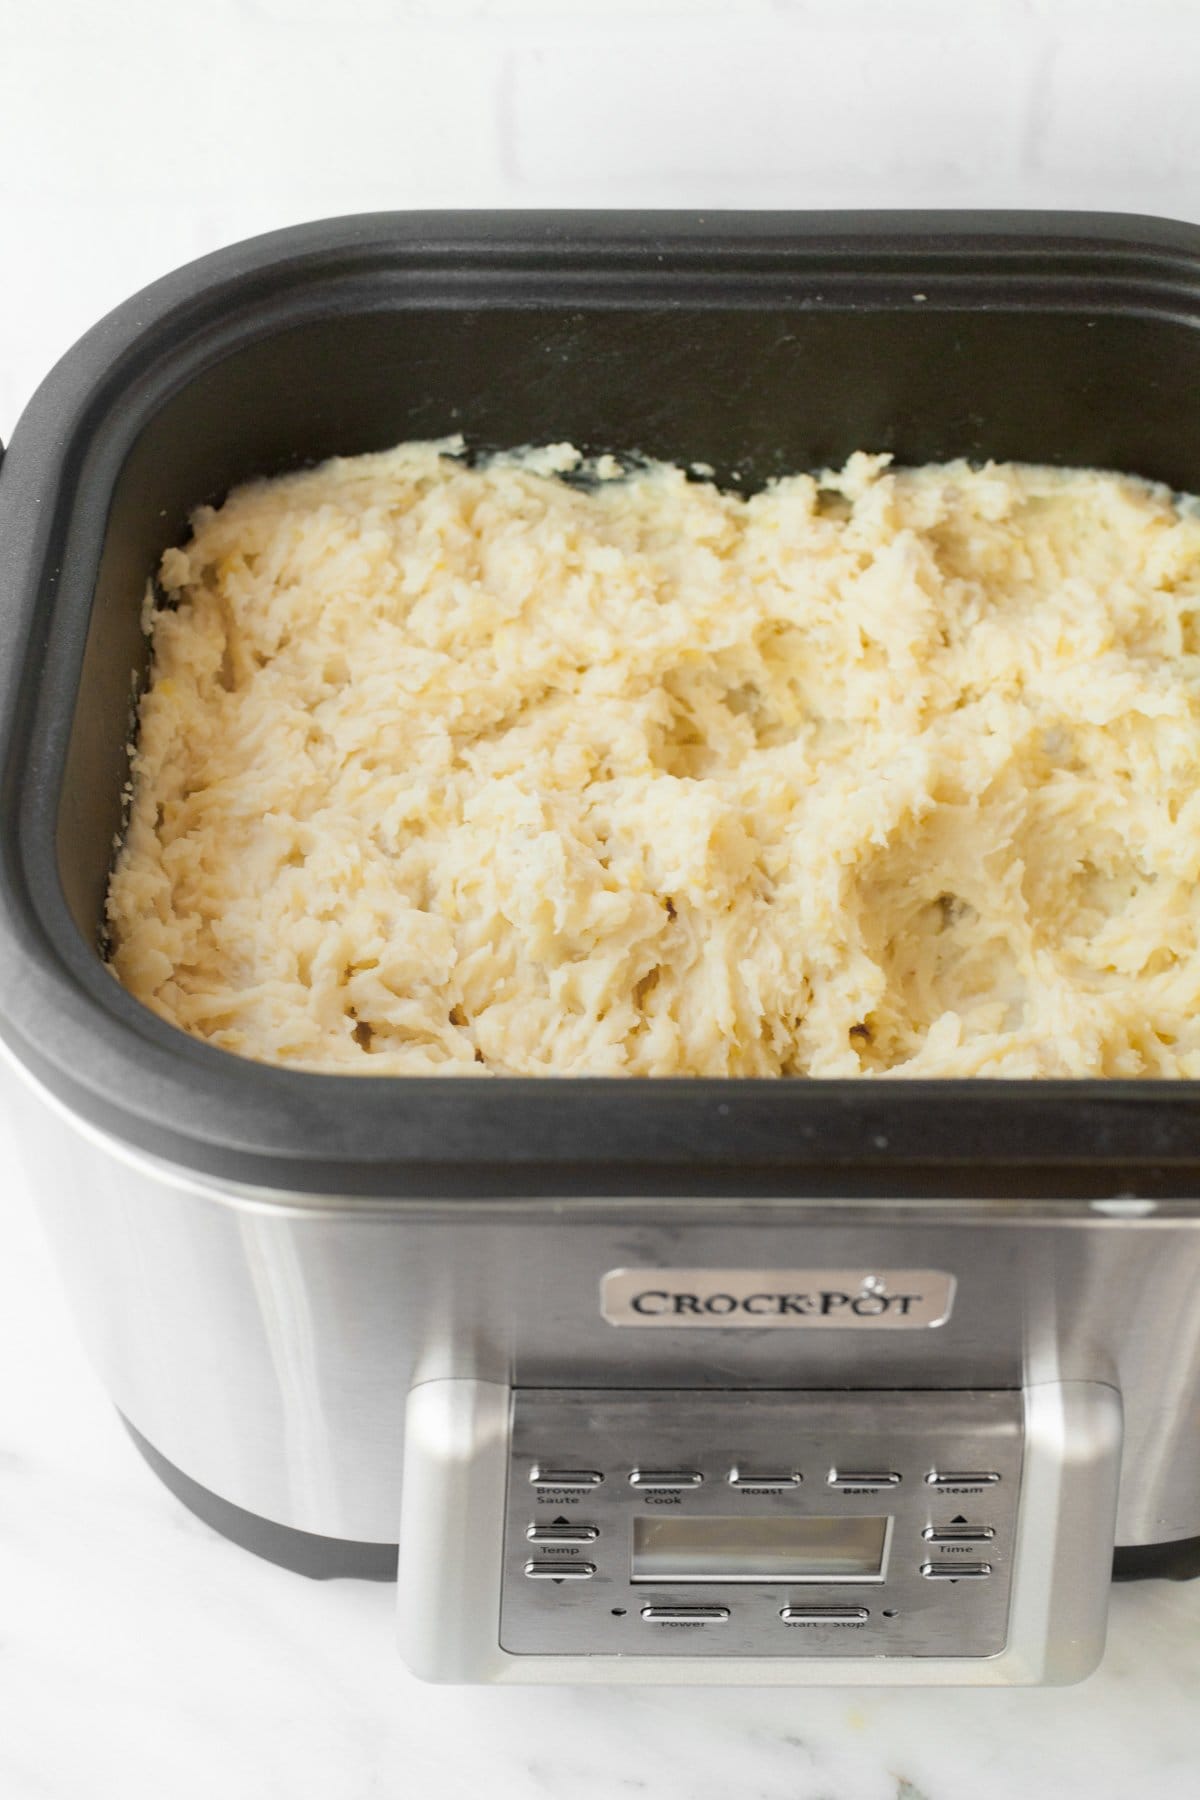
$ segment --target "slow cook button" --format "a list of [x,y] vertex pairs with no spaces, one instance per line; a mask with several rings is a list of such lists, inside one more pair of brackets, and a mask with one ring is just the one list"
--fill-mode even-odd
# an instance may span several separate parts
[[727,1622],[731,1610],[724,1606],[685,1606],[651,1605],[641,1608],[641,1618],[648,1623],[669,1624],[710,1624]]
[[557,1581],[590,1579],[596,1572],[596,1565],[584,1561],[562,1562],[551,1560],[531,1560],[526,1563],[524,1571],[526,1578]]
[[639,1490],[668,1492],[694,1489],[703,1483],[703,1475],[696,1471],[676,1470],[661,1471],[634,1469],[629,1476],[630,1485]]
[[530,1471],[529,1480],[534,1487],[559,1490],[589,1490],[601,1484],[605,1476],[600,1472],[587,1470],[544,1468],[536,1464]]
[[795,1605],[782,1608],[779,1616],[785,1623],[794,1624],[857,1624],[869,1619],[869,1610],[864,1607],[809,1606]]

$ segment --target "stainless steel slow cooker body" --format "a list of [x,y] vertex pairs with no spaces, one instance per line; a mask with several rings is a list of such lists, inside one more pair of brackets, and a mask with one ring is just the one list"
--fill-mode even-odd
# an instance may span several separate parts
[[[1200,230],[1150,220],[1063,215],[443,215],[366,216],[285,231],[194,263],[117,309],[63,359],[28,406],[0,475],[0,1037],[29,1097],[18,1116],[40,1202],[86,1342],[111,1395],[162,1474],[222,1528],[312,1572],[388,1572],[399,1532],[406,1395],[447,1379],[527,1390],[905,1392],[1092,1384],[1123,1397],[1118,1572],[1194,1573],[1200,1564],[1200,1106],[1188,1083],[900,1083],[362,1080],[255,1066],[183,1036],[134,1002],[103,968],[102,902],[127,769],[132,683],[146,668],[139,616],[145,579],[194,506],[250,475],[460,429],[473,447],[558,440],[709,464],[746,486],[868,446],[913,462],[962,454],[1116,466],[1200,490],[1200,422],[1181,398],[1200,391]],[[946,1271],[956,1284],[952,1314],[935,1330],[622,1329],[601,1311],[601,1283],[613,1270]]]

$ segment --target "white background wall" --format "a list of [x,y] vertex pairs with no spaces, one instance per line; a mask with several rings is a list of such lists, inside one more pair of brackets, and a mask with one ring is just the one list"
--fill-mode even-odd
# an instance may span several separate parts
[[347,211],[422,206],[1059,206],[1144,211],[1200,219],[1200,5],[1188,0],[546,0],[0,0],[0,436],[7,436],[39,375],[97,316],[148,280],[205,249],[285,223]]

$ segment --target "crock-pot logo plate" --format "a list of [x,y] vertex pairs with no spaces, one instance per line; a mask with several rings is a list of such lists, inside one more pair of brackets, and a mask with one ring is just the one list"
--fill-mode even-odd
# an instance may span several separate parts
[[754,1270],[738,1269],[613,1269],[601,1279],[601,1309],[604,1318],[612,1325],[659,1328],[856,1329],[920,1329],[941,1326],[951,1317],[956,1279],[945,1271],[859,1269]]

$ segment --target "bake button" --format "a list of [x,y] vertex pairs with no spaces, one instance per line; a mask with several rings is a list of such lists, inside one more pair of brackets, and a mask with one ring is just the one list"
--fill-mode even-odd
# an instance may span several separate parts
[[558,1581],[565,1580],[583,1580],[591,1578],[596,1572],[596,1565],[586,1562],[562,1562],[546,1560],[527,1561],[524,1570],[526,1578]]
[[652,1605],[641,1608],[641,1617],[645,1622],[667,1624],[706,1624],[726,1622],[730,1616],[730,1608],[723,1606],[689,1606]]
[[703,1475],[696,1471],[684,1471],[674,1470],[660,1471],[636,1469],[629,1474],[630,1485],[639,1490],[668,1491],[679,1491],[696,1488],[703,1483]]
[[544,1524],[530,1523],[525,1534],[528,1541],[535,1544],[570,1545],[584,1545],[594,1542],[599,1536],[598,1526],[583,1524]]
[[932,1544],[946,1544],[975,1541],[990,1541],[995,1537],[994,1527],[983,1525],[974,1525],[950,1523],[945,1525],[927,1525],[922,1532],[923,1538]]
[[949,1471],[933,1470],[926,1474],[925,1480],[927,1484],[937,1489],[955,1489],[961,1487],[969,1487],[995,1485],[1001,1481],[1000,1473],[993,1471]]
[[992,1564],[984,1562],[946,1562],[927,1562],[921,1565],[920,1572],[924,1578],[939,1580],[980,1579],[988,1578],[992,1573]]
[[537,1464],[530,1470],[530,1483],[538,1488],[588,1490],[602,1484],[604,1477],[602,1473],[588,1470],[544,1468]]
[[858,1471],[835,1468],[830,1470],[828,1477],[828,1484],[839,1489],[873,1488],[892,1487],[900,1484],[902,1478],[899,1473],[892,1471]]
[[779,1616],[785,1623],[816,1623],[851,1624],[865,1622],[869,1617],[869,1611],[866,1607],[806,1606],[795,1605],[782,1608]]
[[730,1472],[728,1478],[729,1484],[739,1490],[750,1492],[769,1492],[799,1485],[803,1479],[801,1473],[797,1471],[774,1475],[744,1472],[736,1466]]

